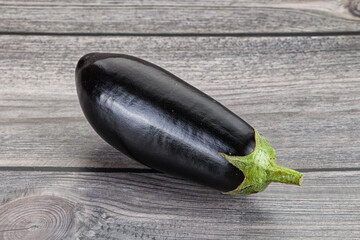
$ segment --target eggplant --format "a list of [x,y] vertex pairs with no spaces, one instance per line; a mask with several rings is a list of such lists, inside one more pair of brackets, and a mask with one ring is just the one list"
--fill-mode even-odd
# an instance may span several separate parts
[[207,95],[169,72],[149,62],[129,55],[104,53],[91,53],[82,57],[78,62],[75,73],[77,92],[80,104],[84,114],[92,127],[104,140],[124,154],[137,161],[158,171],[194,181],[232,195],[243,195],[263,191],[272,182],[278,182],[301,185],[302,174],[293,170],[277,166],[275,151],[267,140],[251,126],[224,106]]

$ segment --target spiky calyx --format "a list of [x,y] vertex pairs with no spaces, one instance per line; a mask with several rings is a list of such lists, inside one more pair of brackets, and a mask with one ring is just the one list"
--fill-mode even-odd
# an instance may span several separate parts
[[276,155],[275,151],[267,140],[258,131],[254,129],[255,133],[255,141],[256,143],[254,151],[250,154],[245,156],[230,156],[223,153],[218,153],[226,158],[229,162],[242,171],[245,177],[242,183],[235,189],[224,194],[237,195],[245,195],[264,191],[271,182],[279,182],[289,184],[301,185],[303,177],[301,173],[294,170],[282,167],[276,165]]

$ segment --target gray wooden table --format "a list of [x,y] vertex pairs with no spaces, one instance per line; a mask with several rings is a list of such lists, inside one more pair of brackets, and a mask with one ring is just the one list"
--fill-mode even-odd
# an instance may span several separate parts
[[[77,0],[37,1],[0,0],[0,239],[254,239],[285,238],[357,239],[360,232],[360,0],[338,0],[326,1],[265,0],[183,1],[154,0],[142,1]],[[215,98],[262,132],[277,150],[278,164],[304,172],[303,186],[299,187],[272,183],[265,192],[245,197],[232,197],[193,183],[155,172],[123,156],[103,141],[92,129],[85,119],[79,106],[74,83],[74,69],[78,59],[86,53],[94,51],[124,53],[138,56],[163,67]]]

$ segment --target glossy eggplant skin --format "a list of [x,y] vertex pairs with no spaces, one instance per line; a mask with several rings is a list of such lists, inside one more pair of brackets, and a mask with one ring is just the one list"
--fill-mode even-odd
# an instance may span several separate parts
[[192,180],[224,192],[231,191],[240,185],[244,179],[243,173],[218,153],[236,156],[243,156],[252,153],[255,147],[254,129],[247,123],[225,107],[204,93],[165,70],[151,63],[135,57],[121,54],[91,53],[82,57],[79,61],[76,68],[76,83],[79,100],[83,111],[87,119],[99,135],[111,145],[128,156],[150,167],[165,173]]

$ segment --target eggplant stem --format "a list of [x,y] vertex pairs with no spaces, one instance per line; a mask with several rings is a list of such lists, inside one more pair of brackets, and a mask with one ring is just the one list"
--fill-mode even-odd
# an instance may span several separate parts
[[268,175],[267,180],[271,182],[276,182],[288,184],[292,184],[300,186],[302,182],[303,176],[300,172],[287,168],[276,165],[275,166],[271,166],[268,170],[267,175]]
[[243,172],[244,178],[243,182],[235,189],[224,194],[239,195],[245,195],[264,191],[271,182],[278,182],[288,184],[301,185],[303,177],[301,173],[294,170],[282,167],[276,165],[276,155],[275,151],[265,137],[263,136],[254,129],[255,133],[255,140],[256,144],[254,150],[251,154],[244,156],[230,156],[223,153],[218,153],[226,158],[229,162]]

